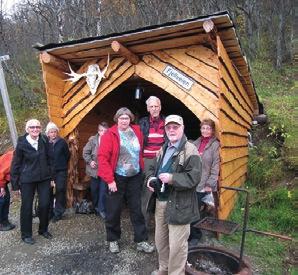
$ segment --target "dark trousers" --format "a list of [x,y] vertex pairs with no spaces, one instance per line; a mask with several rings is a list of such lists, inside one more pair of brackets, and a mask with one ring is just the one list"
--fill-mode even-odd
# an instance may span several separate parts
[[106,213],[106,199],[107,189],[108,189],[107,185],[102,179],[98,177],[98,178],[91,177],[90,185],[92,202],[94,209],[96,212],[97,213],[101,212]]
[[[57,171],[55,175],[54,182],[55,180],[55,194],[53,194],[53,189],[51,193],[50,213],[50,217],[54,216],[60,219],[65,211],[66,203],[66,194],[67,174],[67,170],[63,170],[61,171]],[[54,199],[55,197],[55,201],[54,203]]]
[[107,241],[116,241],[120,239],[121,235],[121,226],[120,222],[121,212],[123,205],[124,199],[126,199],[129,209],[131,222],[133,226],[134,232],[134,241],[137,242],[145,241],[148,238],[144,218],[141,211],[141,187],[143,178],[141,173],[131,177],[124,177],[119,175],[115,175],[115,181],[117,185],[117,192],[108,192],[106,200],[106,206],[107,210],[106,223]]
[[[194,239],[201,239],[202,235],[202,233],[200,229],[193,226],[200,220],[191,223],[191,228],[190,233],[189,240]],[[196,192],[198,200],[198,207],[200,211],[204,204],[202,201],[202,199],[209,193],[205,192]],[[202,213],[200,212],[200,215],[202,219]]]
[[30,183],[25,183],[21,184],[21,211],[20,215],[21,233],[22,238],[32,237],[32,211],[34,195],[36,189],[38,194],[38,201],[39,209],[38,214],[40,222],[39,224],[39,228],[38,232],[41,233],[48,231],[48,224],[49,220],[48,217],[50,202],[50,181],[46,179],[46,181]]
[[148,189],[146,180],[146,177],[145,177],[151,165],[153,165],[154,159],[152,159],[144,158],[144,177],[141,196],[141,207],[143,215],[145,220],[145,224],[147,229],[149,228],[150,219],[150,215],[153,215],[147,211],[148,204],[150,199],[152,195],[152,192]]
[[6,193],[4,197],[0,197],[0,224],[7,222],[8,222],[8,218],[10,202],[10,194],[8,186],[6,184],[5,191]]

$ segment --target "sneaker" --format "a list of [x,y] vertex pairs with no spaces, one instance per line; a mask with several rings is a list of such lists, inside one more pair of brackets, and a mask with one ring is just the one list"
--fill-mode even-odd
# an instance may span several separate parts
[[137,247],[136,248],[138,251],[142,251],[146,253],[152,253],[154,250],[154,246],[150,245],[148,242],[145,241],[137,243]]
[[111,241],[113,242],[109,242],[109,249],[111,253],[119,253],[120,251],[119,246],[117,241]]
[[99,216],[104,220],[106,219],[106,215],[105,212],[99,212]]

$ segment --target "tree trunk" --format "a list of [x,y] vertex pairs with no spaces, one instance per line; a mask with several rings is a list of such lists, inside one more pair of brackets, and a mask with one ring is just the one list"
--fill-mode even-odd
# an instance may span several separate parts
[[97,3],[98,20],[97,23],[96,28],[97,26],[97,36],[101,36],[102,35],[101,24],[101,0],[99,0]]
[[280,1],[279,2],[278,17],[278,26],[276,40],[276,64],[275,64],[277,69],[281,69],[282,65],[282,59],[283,55],[282,50],[282,41],[284,26],[284,5],[283,0],[282,0]]

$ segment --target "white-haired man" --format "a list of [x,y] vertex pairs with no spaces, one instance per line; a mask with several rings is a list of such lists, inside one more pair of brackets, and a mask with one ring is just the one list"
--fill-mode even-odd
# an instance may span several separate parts
[[[140,119],[139,123],[144,139],[144,148],[143,152],[144,164],[144,173],[146,173],[150,165],[153,161],[166,139],[164,127],[164,123],[165,117],[160,114],[161,110],[161,102],[159,98],[155,96],[151,96],[146,100],[147,110],[149,115]],[[144,183],[144,187],[142,191],[142,211],[145,219],[146,225],[148,228],[150,214],[146,212],[147,205],[151,195]]]
[[196,187],[200,181],[201,175],[201,161],[197,149],[193,144],[189,142],[184,134],[184,126],[182,117],[177,115],[171,115],[166,117],[165,122],[165,129],[168,140],[163,146],[153,164],[150,166],[146,175],[147,181],[147,186],[150,191],[155,193],[155,196],[151,196],[149,205],[155,206],[155,239],[156,247],[158,252],[159,266],[158,270],[152,272],[152,275],[164,275],[168,274],[175,275],[184,275],[188,249],[188,239],[190,232],[190,223],[199,219],[199,211],[197,204]]

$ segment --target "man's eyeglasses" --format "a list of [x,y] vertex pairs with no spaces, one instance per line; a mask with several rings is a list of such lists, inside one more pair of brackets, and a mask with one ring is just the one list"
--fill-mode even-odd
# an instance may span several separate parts
[[29,126],[29,129],[41,129],[41,126]]
[[165,129],[169,131],[170,129],[171,131],[171,129],[176,131],[177,130],[178,130],[181,125],[167,125],[166,124]]

